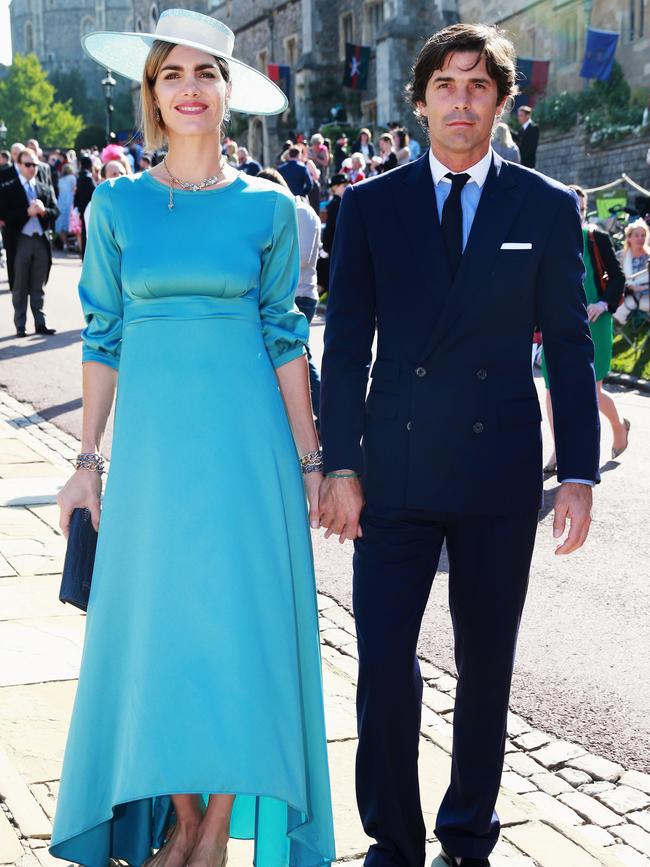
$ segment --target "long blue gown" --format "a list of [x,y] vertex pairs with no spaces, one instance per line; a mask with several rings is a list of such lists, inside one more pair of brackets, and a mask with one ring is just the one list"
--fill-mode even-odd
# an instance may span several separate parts
[[274,368],[303,354],[308,325],[292,304],[300,264],[294,201],[281,187],[244,175],[218,190],[174,192],[175,209],[168,210],[168,188],[145,173],[104,183],[94,192],[90,230],[79,289],[86,320],[82,358],[119,368],[112,462],[104,499],[79,682],[67,744],[50,853],[90,867],[105,867],[111,856],[139,866],[161,844],[175,819],[170,793],[236,793],[231,829],[233,838],[255,839],[255,867],[313,867],[335,859],[323,708],[315,581],[302,475]]

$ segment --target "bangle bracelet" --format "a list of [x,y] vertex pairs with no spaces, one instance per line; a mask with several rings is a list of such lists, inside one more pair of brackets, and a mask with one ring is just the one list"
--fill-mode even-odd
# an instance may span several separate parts
[[359,478],[359,474],[354,471],[349,472],[328,472],[326,475],[327,478]]
[[322,450],[319,449],[303,455],[300,459],[300,463],[303,474],[315,472],[322,472],[324,467],[323,456]]

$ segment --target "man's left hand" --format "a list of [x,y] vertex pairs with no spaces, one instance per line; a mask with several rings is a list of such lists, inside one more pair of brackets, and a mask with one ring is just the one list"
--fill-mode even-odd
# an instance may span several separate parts
[[555,549],[555,555],[564,555],[572,553],[583,545],[587,538],[591,522],[592,496],[592,488],[588,485],[580,483],[566,482],[561,485],[555,496],[553,532],[554,538],[558,539],[565,533],[567,518],[569,522],[569,532],[565,541]]

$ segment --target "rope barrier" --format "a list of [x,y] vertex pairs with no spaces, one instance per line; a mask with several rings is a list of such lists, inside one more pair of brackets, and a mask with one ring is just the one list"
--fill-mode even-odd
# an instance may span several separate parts
[[589,195],[614,188],[622,183],[626,183],[634,189],[646,196],[650,197],[650,190],[646,189],[632,179],[627,174],[623,173],[623,175],[616,180],[606,184],[597,187],[586,189],[585,193]]

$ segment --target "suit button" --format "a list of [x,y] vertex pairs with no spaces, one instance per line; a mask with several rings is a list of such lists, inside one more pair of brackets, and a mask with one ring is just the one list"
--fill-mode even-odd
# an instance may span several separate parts
[[477,371],[476,374],[477,379],[481,380],[482,381],[486,379],[488,375],[487,370],[482,368]]
[[481,422],[475,422],[472,429],[474,433],[479,434],[483,432],[484,430],[484,424]]
[[412,429],[412,422],[410,421],[408,421],[406,425],[406,428],[409,433]]
[[415,371],[415,372],[418,377],[422,377],[426,376],[427,372],[425,368],[423,367],[417,367]]

